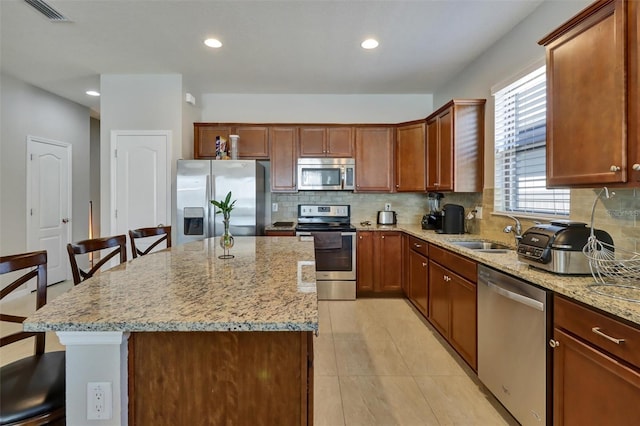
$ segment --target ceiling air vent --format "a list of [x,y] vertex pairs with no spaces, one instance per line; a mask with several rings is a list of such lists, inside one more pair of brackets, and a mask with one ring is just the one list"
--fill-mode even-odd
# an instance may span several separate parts
[[70,22],[70,19],[66,17],[57,11],[51,6],[42,0],[25,0],[27,3],[37,10],[51,21],[54,22]]

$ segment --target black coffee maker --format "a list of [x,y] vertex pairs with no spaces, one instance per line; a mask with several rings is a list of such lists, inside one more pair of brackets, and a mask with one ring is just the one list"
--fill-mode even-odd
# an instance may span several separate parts
[[424,215],[421,223],[422,229],[441,230],[442,228],[442,211],[440,205],[440,200],[445,196],[441,193],[437,193],[431,192],[427,194],[429,211],[428,213]]

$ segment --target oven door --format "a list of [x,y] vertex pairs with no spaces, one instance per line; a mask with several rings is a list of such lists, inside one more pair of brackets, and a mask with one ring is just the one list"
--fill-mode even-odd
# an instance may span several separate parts
[[356,281],[356,232],[326,232],[322,231],[320,232],[298,232],[295,234],[305,239],[314,240],[315,247],[316,277],[318,281],[340,280],[341,281]]

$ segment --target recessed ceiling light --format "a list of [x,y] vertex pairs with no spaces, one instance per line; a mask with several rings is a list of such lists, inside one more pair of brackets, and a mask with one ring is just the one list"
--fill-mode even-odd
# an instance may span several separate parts
[[379,44],[377,40],[373,39],[366,39],[361,43],[361,47],[365,49],[375,49]]
[[92,90],[88,90],[87,92],[86,90],[86,94],[90,96],[96,96],[94,97],[100,96],[100,93],[96,91]]
[[213,38],[209,38],[204,41],[204,44],[212,48],[219,48],[223,45],[222,44],[219,40]]

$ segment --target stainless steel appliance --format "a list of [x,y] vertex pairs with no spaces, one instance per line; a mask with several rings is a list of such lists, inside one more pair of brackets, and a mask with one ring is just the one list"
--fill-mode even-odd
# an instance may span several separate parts
[[298,223],[296,227],[296,235],[303,239],[314,240],[315,248],[316,276],[318,300],[354,300],[356,296],[356,229],[350,224],[350,205],[298,205]]
[[453,204],[447,204],[443,206],[442,215],[442,228],[438,232],[445,234],[462,234],[465,232],[464,213],[464,206]]
[[378,211],[377,218],[377,224],[384,225],[395,225],[397,222],[397,215],[395,211],[386,210],[384,211]]
[[551,381],[551,351],[547,343],[551,334],[552,321],[551,292],[479,264],[478,272],[478,377],[484,384],[523,426],[551,424],[551,393],[547,394]]
[[431,192],[427,194],[428,200],[429,213],[423,216],[421,224],[423,229],[442,230],[442,212],[440,204],[440,200],[445,196],[441,193],[435,193]]
[[355,188],[355,160],[351,158],[299,158],[297,168],[297,190],[348,190],[353,191]]
[[[586,223],[566,220],[557,220],[547,224],[540,224],[528,229],[522,236],[517,248],[518,259],[534,267],[558,274],[591,274],[588,260],[582,251],[587,242],[591,230]],[[593,234],[601,241],[613,245],[613,241],[610,235],[605,231],[596,229]]]
[[254,160],[178,160],[177,165],[176,198],[177,212],[176,216],[177,224],[177,245],[188,242],[221,235],[223,231],[222,214],[215,215],[215,208],[209,201],[213,199],[219,200],[224,198],[228,192],[232,191],[232,199],[237,200],[231,216],[230,231],[233,236],[241,236],[264,235],[264,168]]

